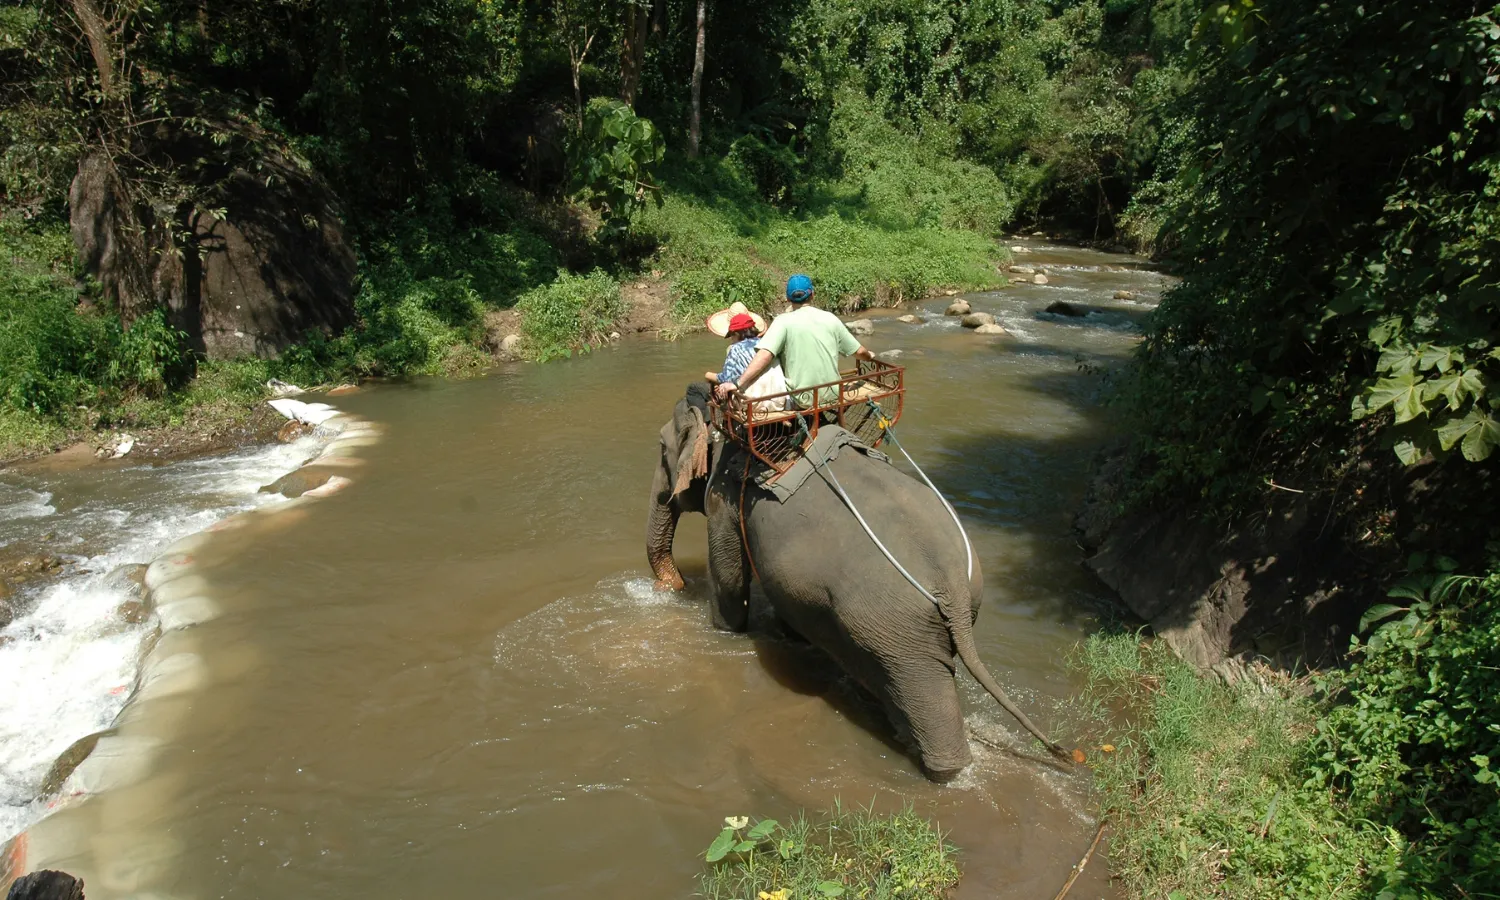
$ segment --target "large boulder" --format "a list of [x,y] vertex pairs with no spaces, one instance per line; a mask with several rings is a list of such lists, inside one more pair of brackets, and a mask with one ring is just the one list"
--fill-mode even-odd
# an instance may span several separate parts
[[314,330],[330,335],[352,324],[356,260],[345,234],[338,203],[327,185],[288,156],[268,149],[257,160],[258,172],[235,167],[211,189],[212,203],[181,207],[167,229],[148,209],[135,210],[134,219],[145,224],[144,238],[130,236],[131,220],[119,207],[121,195],[105,161],[97,154],[84,158],[70,191],[70,218],[74,242],[85,271],[97,279],[107,295],[119,299],[128,319],[156,304],[165,306],[174,325],[184,331],[194,349],[215,360],[245,356],[273,357]]
[[860,319],[844,323],[852,335],[860,336],[873,334],[875,329],[872,319]]
[[960,323],[963,327],[967,328],[976,329],[982,326],[996,324],[996,320],[994,316],[988,313],[976,312],[963,316]]
[[963,316],[971,313],[971,305],[967,300],[959,299],[954,301],[945,309],[945,316]]
[[1071,317],[1081,317],[1086,316],[1088,312],[1087,308],[1065,301],[1054,301],[1045,308],[1044,312],[1050,314]]

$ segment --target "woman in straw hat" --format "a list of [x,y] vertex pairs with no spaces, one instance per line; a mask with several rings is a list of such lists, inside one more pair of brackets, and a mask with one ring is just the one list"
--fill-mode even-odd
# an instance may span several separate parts
[[[709,331],[731,341],[722,370],[718,372],[705,372],[705,380],[711,384],[733,383],[745,370],[755,356],[761,334],[767,329],[765,320],[738,301],[708,317],[706,324]],[[786,388],[784,379],[776,366],[776,370],[760,380],[768,382],[750,393],[750,400],[784,392]],[[781,408],[781,403],[772,400],[756,404],[757,411],[766,412],[772,411],[771,407]]]
[[755,349],[766,326],[765,320],[745,307],[743,303],[736,302],[729,307],[719,311],[708,317],[706,324],[709,332],[732,341],[727,351],[723,368],[718,372],[706,372],[705,377],[708,382],[716,384],[738,378],[755,355]]

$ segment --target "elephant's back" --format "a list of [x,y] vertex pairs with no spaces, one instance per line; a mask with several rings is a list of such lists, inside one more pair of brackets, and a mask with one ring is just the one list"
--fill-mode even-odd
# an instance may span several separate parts
[[833,477],[848,499],[847,505],[823,475],[813,475],[784,504],[763,496],[749,511],[755,524],[750,542],[752,553],[767,560],[767,568],[774,572],[795,572],[814,583],[805,587],[837,590],[852,582],[897,580],[914,593],[872,541],[849,504],[903,567],[932,592],[958,591],[963,583],[967,557],[962,537],[942,501],[930,488],[888,463],[848,449],[831,464]]

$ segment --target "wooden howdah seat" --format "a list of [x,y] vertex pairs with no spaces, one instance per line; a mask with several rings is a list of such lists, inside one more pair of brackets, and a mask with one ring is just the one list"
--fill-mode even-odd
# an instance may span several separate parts
[[[864,444],[875,448],[885,439],[885,429],[900,419],[904,401],[904,368],[877,360],[859,362],[854,370],[843,372],[839,380],[801,390],[748,400],[735,393],[726,400],[715,399],[711,406],[711,424],[728,439],[745,446],[757,460],[774,471],[771,481],[783,474],[797,461],[823,425],[837,425],[857,436]],[[825,388],[837,388],[837,399],[825,404],[820,402]],[[812,405],[796,406],[797,396]]]

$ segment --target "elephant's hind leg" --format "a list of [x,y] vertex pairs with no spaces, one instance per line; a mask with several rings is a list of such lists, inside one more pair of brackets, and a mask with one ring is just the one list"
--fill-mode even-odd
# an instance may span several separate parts
[[890,666],[888,686],[882,693],[882,700],[897,732],[915,751],[927,776],[937,782],[948,782],[971,764],[973,759],[966,735],[962,708],[952,668],[937,658],[902,659]]

